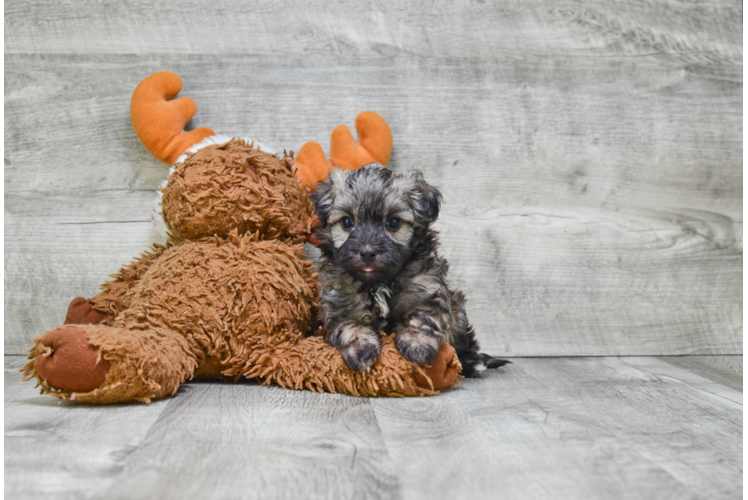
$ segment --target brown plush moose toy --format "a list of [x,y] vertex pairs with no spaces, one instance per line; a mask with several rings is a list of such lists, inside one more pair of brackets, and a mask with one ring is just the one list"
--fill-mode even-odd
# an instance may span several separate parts
[[275,155],[247,140],[215,135],[211,129],[182,130],[197,110],[191,98],[173,99],[181,89],[181,81],[175,73],[163,72],[146,77],[133,92],[131,111],[134,128],[147,149],[157,158],[174,166],[162,191],[162,214],[170,234],[166,246],[157,245],[123,268],[91,299],[77,298],[69,306],[65,324],[36,338],[23,371],[26,380],[35,378],[44,393],[84,403],[147,402],[176,392],[180,384],[192,378],[253,379],[290,388],[368,396],[409,396],[437,394],[439,389],[455,384],[460,366],[453,349],[445,343],[434,366],[419,367],[399,355],[392,338],[384,336],[380,359],[364,374],[348,369],[338,351],[321,336],[308,335],[314,319],[318,288],[313,266],[303,255],[303,244],[315,222],[308,191],[334,167],[353,169],[374,161],[387,164],[393,143],[387,123],[373,112],[360,113],[356,121],[358,144],[344,125],[335,129],[331,139],[331,162],[326,159],[318,143],[305,143],[294,162],[293,155]]

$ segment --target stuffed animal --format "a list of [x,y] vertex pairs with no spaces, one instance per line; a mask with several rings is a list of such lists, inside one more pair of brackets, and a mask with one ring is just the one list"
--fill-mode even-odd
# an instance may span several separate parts
[[65,324],[36,338],[23,371],[26,380],[35,378],[43,393],[84,403],[147,402],[176,392],[181,383],[193,378],[253,379],[290,388],[368,396],[420,396],[437,394],[439,389],[455,384],[460,366],[452,347],[445,343],[434,366],[419,367],[399,355],[391,336],[384,336],[381,357],[366,374],[349,370],[337,350],[321,336],[307,335],[312,331],[319,284],[313,267],[303,256],[303,243],[315,223],[308,191],[335,166],[350,169],[375,161],[386,165],[393,143],[387,123],[375,113],[363,112],[356,120],[358,143],[344,125],[336,128],[331,137],[331,161],[327,160],[319,143],[305,143],[297,156],[272,154],[264,147],[245,139],[217,136],[210,128],[182,131],[197,109],[191,98],[172,99],[181,91],[181,81],[175,73],[163,72],[149,76],[138,85],[132,96],[131,115],[135,130],[146,148],[157,158],[174,166],[162,191],[162,213],[170,234],[166,245],[156,245],[122,269],[92,299],[77,298],[70,303]]

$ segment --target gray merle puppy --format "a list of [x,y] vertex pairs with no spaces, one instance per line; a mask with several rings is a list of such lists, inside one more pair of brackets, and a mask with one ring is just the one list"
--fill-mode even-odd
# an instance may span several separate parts
[[318,184],[314,196],[315,211],[321,223],[316,236],[323,242],[318,245],[322,253],[319,271],[321,287],[321,319],[326,328],[329,342],[338,349],[350,369],[365,372],[379,356],[381,349],[379,330],[396,333],[396,346],[404,357],[420,365],[433,363],[444,339],[453,345],[463,366],[463,375],[470,377],[487,368],[502,366],[508,362],[479,353],[479,346],[465,312],[465,298],[462,292],[450,290],[446,280],[448,263],[437,255],[437,233],[430,227],[439,214],[441,193],[425,182],[420,172],[405,174],[394,172],[379,164],[373,163],[352,171],[334,170],[328,179]]

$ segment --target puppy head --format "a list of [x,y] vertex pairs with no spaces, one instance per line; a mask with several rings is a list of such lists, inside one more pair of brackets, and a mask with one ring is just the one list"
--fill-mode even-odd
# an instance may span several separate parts
[[394,172],[377,163],[373,163],[356,170],[348,171],[334,170],[327,180],[318,184],[314,196],[315,211],[321,223],[317,236],[323,241],[319,246],[325,256],[358,280],[371,284],[389,282],[412,256],[428,247],[424,243],[432,237],[430,226],[438,217],[441,195],[439,191],[425,182],[421,173],[417,171],[407,174]]

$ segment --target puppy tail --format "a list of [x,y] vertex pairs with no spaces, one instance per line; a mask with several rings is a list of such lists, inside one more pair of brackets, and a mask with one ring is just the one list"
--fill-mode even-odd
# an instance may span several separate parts
[[466,377],[476,377],[481,372],[491,368],[498,368],[512,362],[496,358],[484,353],[480,353],[480,347],[474,331],[468,320],[465,308],[466,299],[461,291],[454,291],[452,294],[452,308],[455,313],[455,328],[451,340],[451,342],[457,353],[459,360],[463,367],[462,375]]
[[469,378],[478,376],[478,374],[488,369],[498,368],[512,362],[507,360],[495,358],[485,353],[480,353],[480,347],[474,333],[472,326],[468,325],[467,328],[453,338],[453,344],[463,368],[462,375]]
[[481,353],[480,355],[483,360],[485,364],[486,368],[498,368],[507,364],[512,364],[512,362],[508,360],[501,359],[495,358],[485,353]]
[[462,352],[458,351],[457,354],[463,368],[462,375],[469,378],[477,377],[479,373],[483,372],[487,369],[492,369],[501,367],[511,363],[511,361],[493,357],[485,353],[478,352],[477,340],[474,347]]

